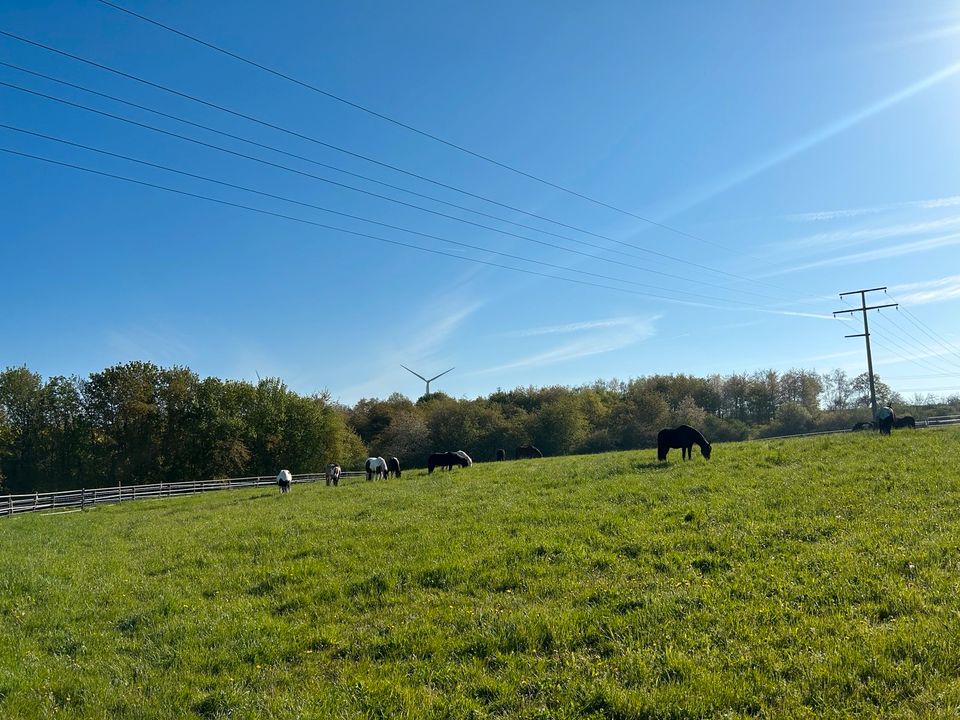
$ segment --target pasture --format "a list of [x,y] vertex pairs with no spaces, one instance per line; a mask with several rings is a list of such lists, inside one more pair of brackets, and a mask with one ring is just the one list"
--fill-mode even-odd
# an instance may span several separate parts
[[398,480],[294,487],[289,495],[260,489],[103,507],[59,516],[24,515],[0,522],[0,716],[7,718],[729,718],[954,717],[960,710],[960,430],[950,428],[715,445],[712,459],[681,462],[676,450],[660,465],[655,450],[480,464],[450,472],[408,471]]

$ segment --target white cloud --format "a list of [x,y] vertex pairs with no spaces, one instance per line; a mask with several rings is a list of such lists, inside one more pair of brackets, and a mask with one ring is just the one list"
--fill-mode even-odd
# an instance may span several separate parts
[[829,232],[823,232],[776,244],[779,249],[821,247],[839,245],[854,245],[897,237],[904,237],[955,228],[960,225],[960,215],[957,215],[924,222],[904,223],[851,230],[841,230]]
[[954,63],[935,72],[872,103],[855,110],[805,134],[773,151],[733,170],[706,187],[696,190],[669,214],[675,214],[700,204],[777,166],[888,109],[960,73],[960,63]]
[[932,303],[960,297],[960,275],[953,275],[919,282],[900,284],[889,288],[890,293],[896,295],[898,300],[906,304],[915,305]]
[[791,214],[784,217],[788,220],[795,222],[814,222],[848,218],[908,208],[933,209],[956,206],[960,205],[960,195],[914,201],[908,201],[868,207],[852,208]]
[[797,265],[767,273],[766,277],[786,274],[803,270],[869,261],[924,252],[946,246],[960,244],[960,233],[954,233],[909,243],[892,245],[874,250],[833,257],[813,262]]
[[[536,330],[549,330],[564,333],[579,332],[584,336],[551,348],[530,354],[513,361],[480,371],[475,374],[486,374],[508,370],[537,367],[565,362],[585,357],[608,353],[630,346],[653,336],[656,332],[655,323],[662,316],[658,315],[646,318],[629,318],[627,322],[620,322],[623,318],[613,319],[617,322],[598,321],[535,329]],[[532,332],[532,336],[550,334],[550,332]]]
[[639,318],[631,317],[622,317],[609,319],[589,321],[521,330],[504,333],[505,337],[523,337],[552,334],[565,334],[588,330],[622,326],[636,323]]

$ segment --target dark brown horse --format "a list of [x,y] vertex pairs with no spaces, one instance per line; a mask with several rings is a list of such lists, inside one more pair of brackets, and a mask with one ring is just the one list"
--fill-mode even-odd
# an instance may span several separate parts
[[894,422],[894,428],[905,428],[916,429],[916,422],[913,416],[906,415],[895,419]]
[[458,465],[465,468],[472,465],[472,460],[462,451],[455,452],[433,453],[428,458],[428,473],[432,473],[436,468],[440,467],[448,469],[452,469],[453,465]]
[[496,460],[499,461],[504,461],[506,458],[506,453],[504,449],[497,449],[496,452]]
[[400,463],[397,457],[392,456],[387,459],[387,471],[386,476],[389,477],[391,472],[395,478],[401,478],[401,470]]
[[542,458],[543,454],[539,449],[532,445],[523,445],[516,448],[515,455],[515,460],[523,459]]
[[674,429],[664,428],[657,435],[658,460],[665,462],[669,449],[681,449],[683,459],[692,458],[692,447],[695,443],[700,446],[701,452],[706,459],[710,459],[711,451],[711,445],[699,431],[689,425],[681,425]]

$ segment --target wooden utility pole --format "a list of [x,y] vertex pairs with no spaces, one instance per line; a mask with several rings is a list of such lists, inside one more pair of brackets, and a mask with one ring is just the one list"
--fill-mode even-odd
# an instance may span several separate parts
[[861,337],[865,338],[870,393],[873,418],[876,420],[878,410],[876,396],[868,320],[867,315],[867,310],[896,307],[899,303],[890,303],[881,305],[867,306],[865,298],[866,293],[880,291],[886,291],[886,286],[847,292],[839,294],[841,300],[844,296],[859,294],[861,298],[861,307],[845,310],[834,311],[833,315],[861,312],[863,320],[864,332],[859,334],[846,335],[845,338]]

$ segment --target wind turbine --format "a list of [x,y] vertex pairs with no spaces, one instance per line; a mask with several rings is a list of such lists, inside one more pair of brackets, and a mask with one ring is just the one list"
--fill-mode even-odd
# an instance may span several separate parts
[[451,371],[456,368],[453,367],[433,377],[428,379],[412,370],[401,364],[401,367],[410,372],[422,380],[426,382],[426,395],[429,395],[430,391],[430,383],[445,374]]

